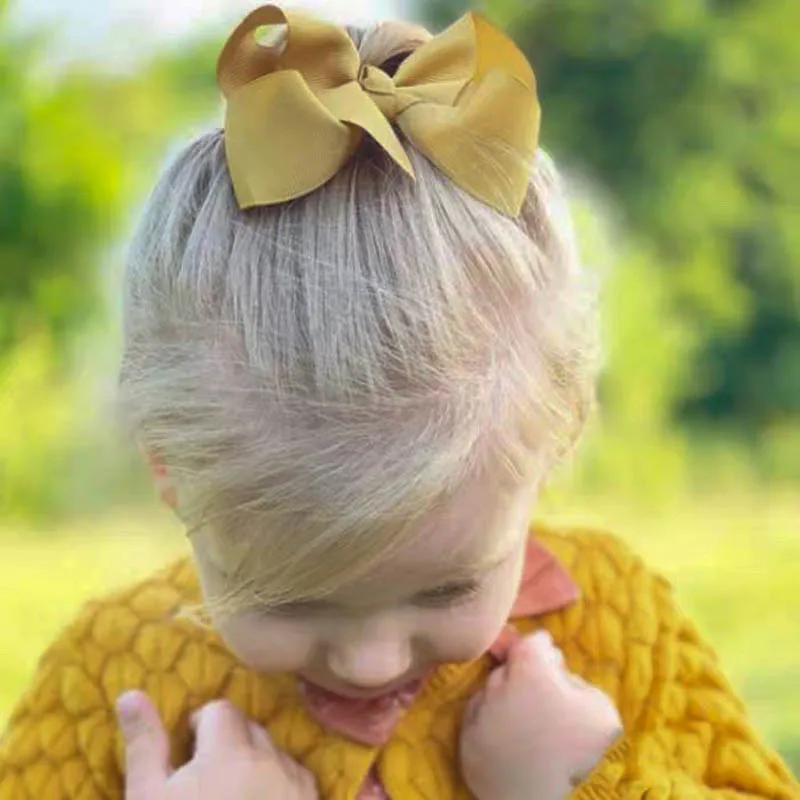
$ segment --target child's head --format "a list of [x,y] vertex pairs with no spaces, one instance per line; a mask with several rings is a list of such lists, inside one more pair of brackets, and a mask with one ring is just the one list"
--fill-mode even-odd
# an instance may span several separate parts
[[[594,294],[577,262],[567,214],[553,167],[539,151],[519,218],[508,217],[464,191],[404,139],[415,181],[369,139],[332,179],[309,194],[286,203],[241,210],[234,195],[221,129],[191,143],[165,173],[151,197],[131,249],[125,284],[125,350],[120,381],[122,407],[128,427],[146,451],[163,459],[177,493],[178,512],[190,530],[207,605],[214,622],[235,652],[260,670],[294,670],[328,687],[385,685],[418,673],[434,662],[474,658],[487,648],[504,622],[519,583],[528,517],[538,489],[558,461],[574,448],[593,404],[598,352]],[[363,61],[392,73],[402,57],[429,38],[417,26],[384,22],[365,31],[348,29]]]

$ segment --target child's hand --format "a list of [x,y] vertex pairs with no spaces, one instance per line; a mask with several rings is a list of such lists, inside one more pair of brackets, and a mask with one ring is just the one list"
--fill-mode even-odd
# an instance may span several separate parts
[[313,776],[290,757],[276,748],[266,731],[255,723],[246,719],[236,707],[225,701],[213,701],[191,717],[196,739],[195,755],[189,763],[175,771],[170,768],[168,738],[155,709],[145,694],[132,692],[126,694],[118,705],[120,724],[126,743],[126,800],[223,800],[228,797],[243,800],[318,800],[318,791]]
[[460,746],[462,772],[467,785],[478,800],[564,800],[576,785],[590,773],[608,748],[622,732],[621,720],[613,704],[605,694],[566,671],[563,666],[563,657],[546,632],[540,632],[512,643],[506,663],[494,670],[484,688],[470,700],[464,715]]

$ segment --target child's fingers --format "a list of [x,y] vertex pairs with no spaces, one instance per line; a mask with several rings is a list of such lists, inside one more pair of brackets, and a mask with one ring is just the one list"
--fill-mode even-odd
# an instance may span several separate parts
[[198,755],[213,755],[252,747],[248,725],[248,721],[237,707],[225,700],[215,700],[205,706],[190,718],[195,729],[196,743],[195,750]]
[[524,638],[512,646],[507,663],[509,679],[515,682],[522,681],[529,685],[532,680],[540,679],[551,682],[563,690],[567,696],[583,703],[595,695],[605,698],[601,691],[585,681],[566,667],[564,654],[555,644],[549,632],[542,630]]
[[563,669],[564,660],[561,652],[554,644],[551,636],[548,631],[541,630],[529,636],[524,637],[513,643],[509,650],[505,667],[509,681],[524,680],[529,681],[533,675],[551,676]]
[[162,791],[170,772],[168,738],[157,712],[145,693],[137,691],[129,691],[119,697],[117,703],[117,712],[119,723],[125,742],[126,797],[136,800],[155,797]]
[[604,709],[600,709],[596,712],[597,716],[593,720],[594,724],[586,730],[575,744],[575,770],[571,777],[573,785],[577,785],[587,779],[602,758],[604,753],[617,742],[624,734],[624,730],[621,720],[609,700]]
[[260,725],[252,720],[248,720],[248,724],[250,737],[253,746],[262,751],[268,751],[272,753],[276,752],[276,748],[272,739],[268,732]]

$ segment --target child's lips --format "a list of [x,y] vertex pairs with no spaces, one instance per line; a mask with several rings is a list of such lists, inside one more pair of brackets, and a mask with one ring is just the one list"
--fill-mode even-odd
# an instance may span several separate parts
[[308,680],[301,677],[301,684],[305,684],[316,692],[333,700],[346,701],[371,701],[397,694],[402,691],[417,689],[423,678],[419,677],[414,679],[396,682],[368,691],[364,691],[354,687],[344,687],[334,690]]
[[308,709],[317,722],[326,728],[331,729],[356,741],[373,746],[378,746],[386,743],[399,719],[411,705],[420,688],[425,676],[401,683],[390,684],[375,691],[344,694],[345,690],[331,691],[298,676],[298,687]]

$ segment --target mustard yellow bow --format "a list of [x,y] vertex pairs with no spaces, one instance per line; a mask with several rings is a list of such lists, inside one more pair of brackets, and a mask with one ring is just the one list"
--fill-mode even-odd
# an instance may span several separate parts
[[[529,166],[537,146],[540,117],[534,73],[524,54],[499,30],[478,13],[470,13],[422,45],[403,61],[393,78],[375,66],[361,64],[357,50],[343,27],[268,4],[252,11],[232,33],[220,54],[216,76],[227,101],[225,128],[226,157],[240,208],[278,203],[307,194],[331,179],[347,163],[367,132],[412,178],[414,169],[393,127],[393,122],[414,146],[463,189],[501,212],[518,216],[528,184]],[[286,36],[283,48],[265,47],[255,38],[259,27],[286,25]]]

